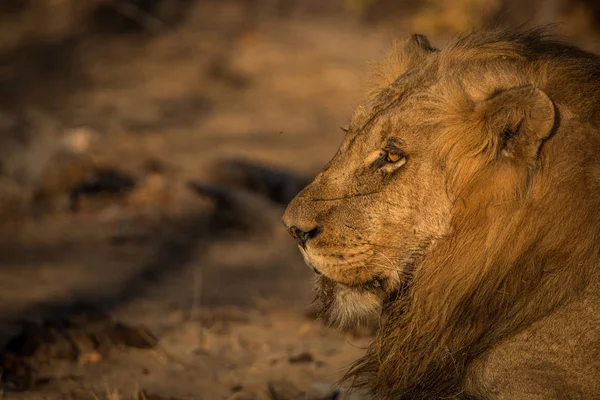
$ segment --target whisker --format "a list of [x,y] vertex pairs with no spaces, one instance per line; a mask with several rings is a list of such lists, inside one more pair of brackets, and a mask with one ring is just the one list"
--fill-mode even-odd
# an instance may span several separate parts
[[361,244],[364,244],[376,247],[391,248],[389,249],[404,250],[400,247],[387,245],[383,245],[367,241],[362,241]]
[[372,264],[380,268],[391,270],[395,271],[399,276],[399,278],[409,278],[413,276],[412,269],[406,269],[401,267],[405,264],[401,262],[400,264],[396,265],[392,260],[400,261],[402,259],[399,257],[395,257],[391,258],[381,252],[379,252],[374,254],[383,256],[390,266],[380,264],[373,259]]
[[381,254],[390,264],[390,266],[394,267],[394,263],[392,261],[385,253],[380,252],[375,254]]
[[[353,268],[353,265],[342,255],[340,255],[341,259],[345,261],[348,264],[350,268]],[[365,264],[361,261],[359,262],[361,262],[360,266],[361,266],[368,270],[368,269]]]

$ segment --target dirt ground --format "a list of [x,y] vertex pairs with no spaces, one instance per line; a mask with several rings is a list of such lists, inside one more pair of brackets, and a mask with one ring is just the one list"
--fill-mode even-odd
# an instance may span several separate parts
[[[447,40],[449,27],[398,14],[398,23],[373,23],[357,17],[361,1],[343,12],[308,1],[288,7],[281,1],[250,2],[232,1],[186,1],[185,18],[172,13],[172,26],[146,12],[132,16],[122,9],[118,25],[110,8],[94,16],[95,28],[70,37],[59,29],[51,41],[28,33],[31,43],[24,47],[4,42],[0,82],[6,96],[0,102],[0,218],[0,334],[3,399],[278,399],[362,399],[334,386],[349,364],[359,356],[370,339],[369,332],[345,333],[327,328],[310,313],[312,275],[279,220],[287,201],[330,159],[343,137],[342,129],[363,94],[367,61],[379,58],[392,40],[422,26],[438,46]],[[580,30],[566,29],[578,42],[594,49],[598,38]]]

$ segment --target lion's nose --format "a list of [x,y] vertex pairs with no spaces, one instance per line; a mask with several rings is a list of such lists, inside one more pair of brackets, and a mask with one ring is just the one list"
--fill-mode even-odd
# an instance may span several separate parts
[[318,226],[306,231],[302,230],[295,226],[291,226],[288,230],[292,236],[302,248],[306,248],[306,242],[310,239],[314,238],[321,232],[321,228]]

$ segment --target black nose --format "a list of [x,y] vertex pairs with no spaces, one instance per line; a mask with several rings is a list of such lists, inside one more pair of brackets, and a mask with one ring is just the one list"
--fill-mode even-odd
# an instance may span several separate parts
[[301,247],[305,248],[306,244],[308,240],[313,238],[321,232],[321,228],[318,226],[308,231],[304,231],[300,229],[295,226],[289,227],[289,231],[292,236],[297,242]]

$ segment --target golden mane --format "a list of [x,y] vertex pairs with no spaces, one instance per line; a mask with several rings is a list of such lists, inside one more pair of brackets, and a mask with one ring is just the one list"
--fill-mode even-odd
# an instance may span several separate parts
[[[459,73],[462,86],[449,86],[439,93],[435,103],[445,111],[429,120],[443,131],[436,148],[448,171],[457,207],[452,223],[452,238],[442,242],[422,261],[406,294],[387,300],[377,336],[364,357],[353,366],[346,376],[353,386],[371,388],[376,398],[412,399],[461,398],[467,365],[495,344],[550,313],[580,292],[596,277],[600,243],[600,181],[598,119],[600,115],[600,61],[598,57],[551,38],[543,27],[529,30],[487,30],[460,37],[440,52],[438,73],[441,83],[450,73],[455,80]],[[482,144],[481,132],[486,130],[473,98],[493,96],[495,90],[526,83],[542,88],[556,106],[556,130],[540,156],[539,174],[532,181],[532,172],[508,163],[491,167],[491,145]],[[389,71],[403,72],[411,68],[405,61],[394,66],[386,61],[376,92],[390,85]],[[577,143],[563,134],[566,130],[581,140]],[[571,122],[566,127],[562,118],[568,115]]]

